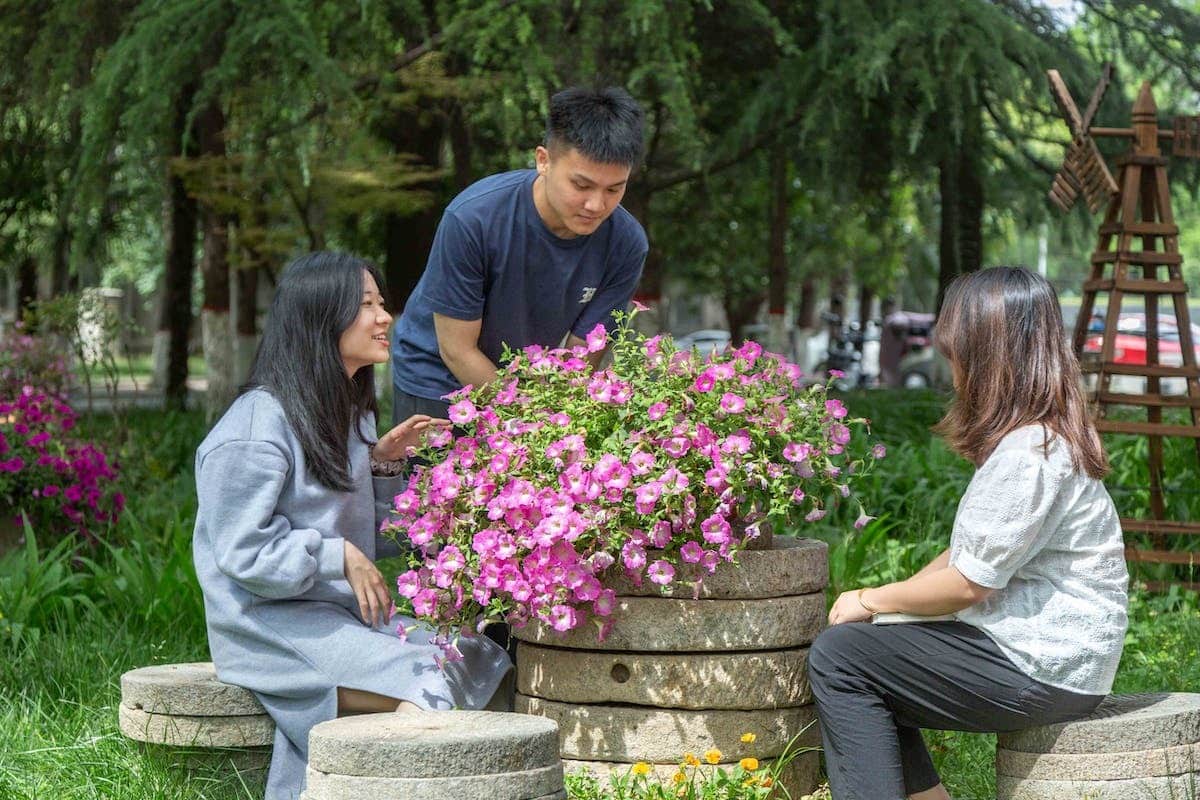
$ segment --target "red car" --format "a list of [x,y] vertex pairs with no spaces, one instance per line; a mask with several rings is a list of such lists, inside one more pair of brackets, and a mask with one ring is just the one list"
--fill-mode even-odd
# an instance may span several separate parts
[[[1145,313],[1120,313],[1118,320],[1113,362],[1119,364],[1146,364]],[[1181,366],[1182,358],[1177,325],[1174,316],[1159,316],[1158,327],[1159,364]],[[1084,348],[1084,353],[1100,353],[1105,319],[1101,313],[1091,316]],[[1200,326],[1192,323],[1191,328],[1196,360],[1200,364]]]

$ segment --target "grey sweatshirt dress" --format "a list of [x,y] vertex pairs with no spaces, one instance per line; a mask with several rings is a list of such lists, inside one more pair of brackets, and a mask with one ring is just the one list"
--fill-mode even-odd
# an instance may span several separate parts
[[[309,731],[315,724],[336,717],[338,686],[404,699],[426,709],[479,708],[485,706],[512,665],[503,649],[484,636],[462,637],[459,646],[465,659],[438,667],[439,648],[429,643],[430,633],[417,628],[404,643],[396,634],[397,624],[413,625],[412,619],[394,617],[390,623],[374,629],[363,624],[356,599],[344,575],[344,541],[350,541],[373,561],[386,541],[377,542],[377,529],[403,479],[371,476],[368,447],[353,430],[348,433],[353,492],[337,492],[322,486],[306,469],[303,451],[279,403],[265,390],[253,390],[239,397],[199,446],[195,462],[199,505],[193,543],[194,562],[204,595],[210,651],[220,680],[251,689],[277,724],[266,800],[295,800],[303,790]],[[362,420],[363,435],[375,440],[375,420],[368,416]]]

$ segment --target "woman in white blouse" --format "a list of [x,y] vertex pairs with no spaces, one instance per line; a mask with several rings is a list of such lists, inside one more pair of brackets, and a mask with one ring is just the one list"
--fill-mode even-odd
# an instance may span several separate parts
[[[958,506],[949,547],[909,580],[841,593],[829,613],[830,627],[816,639],[809,654],[809,673],[820,723],[830,787],[835,800],[949,800],[921,738],[920,728],[999,732],[1074,719],[1090,713],[1111,689],[1126,632],[1127,576],[1118,516],[1101,480],[1109,465],[1083,399],[1077,360],[1068,348],[1055,292],[1043,278],[1023,268],[997,267],[962,276],[950,287],[935,331],[935,345],[951,364],[957,398],[935,430],[977,469]],[[941,621],[870,625],[874,614],[941,616]]]

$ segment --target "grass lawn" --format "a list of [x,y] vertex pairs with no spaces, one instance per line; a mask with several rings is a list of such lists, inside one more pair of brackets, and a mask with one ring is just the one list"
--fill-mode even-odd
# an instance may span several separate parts
[[[53,553],[45,542],[36,558],[24,550],[7,554],[0,565],[0,798],[149,800],[153,798],[261,798],[262,771],[241,774],[221,755],[191,755],[166,748],[146,748],[119,735],[116,720],[120,673],[136,666],[207,659],[201,600],[191,567],[190,536],[195,509],[191,456],[205,429],[199,413],[132,412],[129,419],[131,435],[119,452],[130,510],[103,550],[76,559],[63,547]],[[906,576],[946,546],[956,501],[970,475],[970,468],[929,435],[928,427],[940,414],[944,400],[931,394],[874,392],[849,398],[850,411],[874,418],[874,431],[890,451],[863,489],[863,502],[880,518],[859,533],[847,534],[857,509],[846,509],[803,531],[831,542],[831,596],[837,590]],[[1115,691],[1197,691],[1200,687],[1200,613],[1195,593],[1146,594],[1136,590],[1131,600],[1131,625]],[[933,732],[927,735],[934,758],[951,793],[960,800],[993,799],[993,736]],[[84,431],[103,436],[107,424],[102,419],[85,422]]]

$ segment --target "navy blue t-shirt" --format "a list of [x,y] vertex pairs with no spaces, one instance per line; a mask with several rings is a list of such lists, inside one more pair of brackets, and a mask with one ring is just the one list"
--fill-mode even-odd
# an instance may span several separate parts
[[393,375],[396,389],[417,397],[437,399],[462,387],[440,357],[433,319],[433,313],[462,320],[482,320],[478,348],[498,365],[504,343],[516,349],[532,344],[557,346],[569,331],[582,338],[599,322],[612,329],[611,312],[626,307],[638,283],[649,245],[641,225],[621,206],[591,234],[563,240],[552,233],[536,211],[532,190],[537,170],[522,170],[489,176],[468,187],[451,202],[441,219],[424,273],[407,303],[393,333]]

